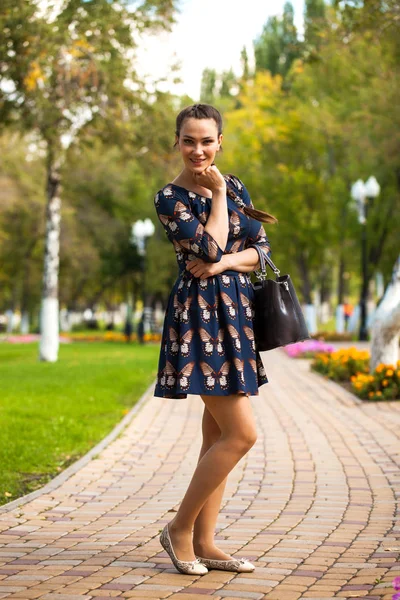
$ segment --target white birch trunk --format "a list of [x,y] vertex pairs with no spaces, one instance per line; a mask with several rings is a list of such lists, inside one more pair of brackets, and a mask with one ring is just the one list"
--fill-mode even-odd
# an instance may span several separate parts
[[375,369],[378,364],[382,363],[395,366],[398,359],[399,353],[400,315],[400,255],[394,267],[392,279],[381,302],[375,312],[372,325],[371,334],[371,356],[370,367],[371,371]]
[[40,328],[41,336],[40,341],[39,356],[40,360],[45,361],[53,362],[57,361],[59,344],[59,319],[58,296],[59,253],[60,241],[61,200],[58,194],[60,179],[57,171],[54,165],[50,165],[48,177],[48,202],[46,212],[46,232],[44,262],[43,284],[43,288],[40,318]]
[[29,315],[27,311],[24,311],[22,314],[20,329],[21,334],[25,335],[29,333]]

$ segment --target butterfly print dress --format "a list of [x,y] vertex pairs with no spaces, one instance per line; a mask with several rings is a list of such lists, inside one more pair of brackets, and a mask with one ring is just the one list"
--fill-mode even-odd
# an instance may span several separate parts
[[[179,399],[186,398],[187,394],[204,395],[227,395],[241,393],[258,396],[258,388],[268,381],[260,355],[256,349],[253,330],[254,304],[254,291],[248,274],[229,269],[201,280],[186,269],[185,261],[200,258],[206,262],[219,262],[223,254],[239,252],[247,248],[249,244],[259,244],[269,254],[269,242],[262,224],[246,215],[241,207],[228,195],[229,232],[227,245],[224,252],[219,246],[215,239],[204,229],[211,209],[211,200],[170,182],[155,195],[154,202],[158,217],[175,249],[179,272],[170,294],[165,314],[154,396]],[[233,175],[226,175],[225,179],[236,198],[253,208],[249,194],[241,181]]]

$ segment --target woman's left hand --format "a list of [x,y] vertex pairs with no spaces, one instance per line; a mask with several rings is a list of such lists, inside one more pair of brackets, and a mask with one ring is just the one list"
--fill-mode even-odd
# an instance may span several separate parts
[[211,276],[217,275],[227,269],[222,257],[220,261],[213,263],[207,262],[199,258],[192,260],[186,261],[186,269],[192,273],[196,277],[201,279],[205,279]]

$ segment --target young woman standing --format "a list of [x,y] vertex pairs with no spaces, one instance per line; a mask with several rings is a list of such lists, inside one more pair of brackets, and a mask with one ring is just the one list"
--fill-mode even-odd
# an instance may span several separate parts
[[214,542],[215,527],[228,475],[238,462],[254,444],[257,437],[255,423],[249,396],[259,394],[258,388],[268,381],[261,358],[255,346],[253,327],[253,291],[248,273],[259,268],[258,252],[250,246],[257,244],[270,253],[269,241],[260,222],[273,223],[277,221],[272,215],[255,209],[243,183],[233,175],[222,176],[214,162],[222,141],[222,119],[220,113],[211,105],[197,104],[186,108],[179,113],[176,122],[176,142],[183,160],[183,169],[175,179],[156,194],[154,201],[158,217],[175,249],[179,273],[169,297],[164,323],[155,396],[182,399],[189,394],[199,395],[204,403],[202,426],[203,441],[197,467],[176,515],[163,529],[160,540],[179,572],[203,575],[211,568],[242,572],[251,572],[255,567],[246,559],[236,559],[219,549]]

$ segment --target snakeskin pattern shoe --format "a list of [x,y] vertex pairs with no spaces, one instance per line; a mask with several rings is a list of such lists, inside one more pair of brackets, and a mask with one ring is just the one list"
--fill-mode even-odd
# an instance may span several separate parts
[[230,560],[220,560],[204,558],[196,556],[208,569],[213,569],[231,571],[241,573],[246,573],[254,571],[255,567],[250,561],[245,558],[234,559]]
[[161,544],[164,549],[169,555],[174,565],[179,572],[184,574],[197,575],[205,575],[208,571],[207,567],[197,558],[193,561],[183,561],[178,559],[175,554],[173,548],[170,537],[167,523],[163,529],[160,535],[159,539]]

